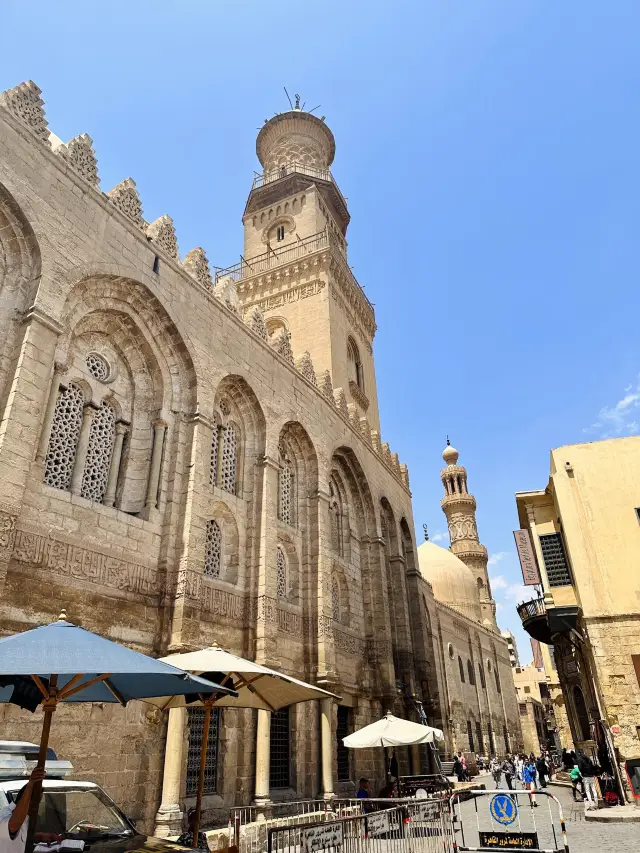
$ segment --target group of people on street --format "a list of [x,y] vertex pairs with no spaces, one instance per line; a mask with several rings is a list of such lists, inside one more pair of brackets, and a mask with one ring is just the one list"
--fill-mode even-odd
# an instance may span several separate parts
[[573,751],[569,752],[565,749],[562,754],[563,766],[569,773],[572,785],[572,794],[574,801],[581,801],[586,800],[586,809],[598,809],[598,795],[595,780],[599,774],[599,770],[591,759],[580,749],[577,754]]
[[547,787],[548,781],[552,776],[555,768],[549,752],[544,752],[536,757],[533,752],[528,755],[516,754],[501,761],[496,758],[492,759],[489,769],[493,776],[497,788],[501,787],[503,775],[507,789],[512,790],[515,782],[520,782],[524,788],[528,790],[532,807],[537,807],[535,796],[535,790]]

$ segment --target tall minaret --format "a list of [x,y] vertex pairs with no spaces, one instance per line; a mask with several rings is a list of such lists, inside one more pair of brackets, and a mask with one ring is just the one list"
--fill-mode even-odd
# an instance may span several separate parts
[[358,417],[367,418],[371,429],[380,430],[372,343],[376,329],[374,309],[348,264],[346,235],[350,217],[345,199],[330,171],[335,153],[334,135],[323,119],[304,110],[297,95],[294,107],[265,121],[257,137],[256,152],[264,172],[255,176],[244,212],[244,250],[242,263],[233,273],[241,305],[245,313],[257,305],[264,314],[269,335],[286,333],[295,358],[308,351],[318,378],[329,371],[334,389],[341,388]]
[[496,605],[492,598],[487,568],[488,556],[486,548],[479,541],[475,515],[476,501],[473,495],[469,494],[467,487],[467,473],[465,468],[457,464],[459,453],[450,443],[447,437],[447,445],[442,455],[447,466],[440,473],[445,492],[441,505],[447,519],[452,552],[471,569],[477,584],[481,605],[482,618],[484,623],[497,630],[495,615]]

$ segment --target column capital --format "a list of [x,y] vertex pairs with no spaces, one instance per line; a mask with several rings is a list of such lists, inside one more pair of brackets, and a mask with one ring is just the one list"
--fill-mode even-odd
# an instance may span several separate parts
[[44,326],[58,335],[62,334],[65,329],[59,322],[45,312],[39,306],[33,305],[23,314],[23,322],[26,324],[36,322]]
[[125,435],[128,430],[129,425],[121,421],[116,423],[115,430],[117,435]]
[[167,422],[161,418],[157,418],[153,423],[153,427],[158,430],[162,429],[166,429],[168,426]]
[[262,467],[270,467],[276,470],[280,469],[279,461],[270,456],[266,454],[258,458],[257,464]]
[[67,370],[68,366],[68,362],[55,361],[53,371],[54,375],[58,375],[63,373]]

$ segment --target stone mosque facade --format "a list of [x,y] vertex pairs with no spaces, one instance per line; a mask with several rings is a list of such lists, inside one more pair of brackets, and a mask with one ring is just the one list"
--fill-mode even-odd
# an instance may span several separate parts
[[[0,94],[0,632],[5,635],[54,620],[64,606],[71,621],[154,656],[217,644],[325,687],[342,698],[302,704],[280,713],[226,710],[214,718],[206,774],[205,821],[216,821],[235,803],[351,793],[359,775],[382,779],[382,756],[370,751],[347,753],[339,739],[389,710],[416,720],[421,702],[430,723],[445,730],[444,756],[459,748],[486,753],[519,746],[520,729],[507,648],[499,633],[465,470],[450,446],[445,451],[443,506],[451,533],[451,550],[416,543],[407,469],[381,437],[373,359],[374,310],[347,263],[348,206],[330,171],[336,143],[325,121],[296,108],[266,121],[257,138],[257,155],[265,171],[253,181],[244,212],[244,254],[239,264],[213,273],[202,247],[180,254],[170,215],[146,222],[134,180],[127,178],[105,193],[100,187],[93,141],[84,133],[65,143],[49,130],[39,88],[32,81]],[[197,709],[163,713],[143,704],[60,706],[52,731],[52,747],[73,762],[78,777],[96,780],[146,830],[171,835],[194,798],[203,717]],[[1,737],[38,741],[42,716],[0,705]],[[398,756],[404,771],[425,772],[427,755],[416,750]]]

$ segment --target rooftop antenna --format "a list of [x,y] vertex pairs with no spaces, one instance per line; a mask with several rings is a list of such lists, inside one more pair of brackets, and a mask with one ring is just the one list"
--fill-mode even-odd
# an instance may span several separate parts
[[318,105],[312,109],[307,112],[312,113],[321,107],[321,104]]
[[424,538],[425,542],[429,541],[428,527],[426,523],[423,524]]
[[291,108],[293,111],[293,104],[290,97],[286,87],[283,87],[288,100]]

